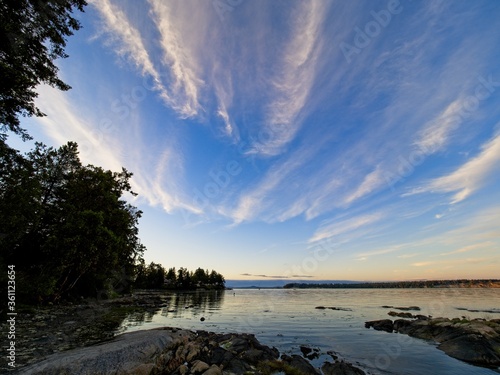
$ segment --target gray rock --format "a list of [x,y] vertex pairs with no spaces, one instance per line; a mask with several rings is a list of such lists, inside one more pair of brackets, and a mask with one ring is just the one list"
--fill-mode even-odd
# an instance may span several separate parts
[[500,365],[500,356],[494,349],[488,340],[481,335],[473,334],[467,334],[469,335],[464,335],[451,339],[441,343],[438,348],[450,356],[470,363],[492,366],[496,366]]
[[192,332],[179,330],[175,333],[167,329],[156,329],[154,330],[134,332],[118,336],[112,341],[99,345],[72,350],[51,355],[45,360],[34,365],[21,369],[20,374],[58,375],[63,374],[81,375],[96,374],[115,374],[144,373],[146,367],[151,370],[155,365],[155,358],[164,350],[185,341],[188,337],[193,336]]
[[398,332],[399,333],[408,333],[408,331],[412,326],[412,322],[408,320],[402,319],[398,319],[394,321],[393,326],[394,331]]
[[[450,356],[472,364],[491,367],[498,367],[500,364],[500,323],[496,320],[475,319],[470,321],[456,318],[451,320],[447,318],[427,318],[410,321],[402,319],[394,321],[392,327],[397,332],[421,339],[430,340],[440,343],[438,347]],[[389,328],[389,323],[383,320],[377,321],[365,322],[367,328],[372,327],[379,329]]]
[[202,374],[204,375],[222,375],[222,371],[218,366],[214,365],[213,365]]
[[408,312],[400,312],[390,311],[388,314],[388,315],[393,316],[395,316],[403,318],[409,318],[411,319],[416,317],[412,314]]
[[302,374],[305,375],[316,375],[320,373],[306,360],[302,357],[298,355],[294,355],[290,356],[286,355],[282,355],[281,360],[296,369]]
[[386,319],[382,319],[384,320],[380,320],[365,322],[365,326],[366,328],[370,328],[372,327],[376,330],[389,332],[389,333],[393,332],[393,324],[392,320]]
[[344,362],[337,362],[333,364],[326,361],[321,368],[324,375],[365,375],[365,372],[358,368],[348,363]]
[[194,374],[201,374],[203,373],[211,367],[206,363],[200,360],[195,360],[192,365],[191,369],[191,373]]

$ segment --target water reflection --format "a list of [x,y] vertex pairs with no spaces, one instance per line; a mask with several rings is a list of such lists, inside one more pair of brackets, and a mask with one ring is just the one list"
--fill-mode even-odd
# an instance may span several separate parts
[[145,324],[154,322],[155,317],[164,322],[165,318],[170,319],[190,319],[213,313],[214,312],[220,310],[224,300],[224,290],[219,290],[215,291],[202,291],[180,292],[176,293],[170,292],[163,292],[155,294],[153,298],[140,310],[136,310],[127,315],[115,332],[120,333],[124,332]]
[[163,308],[160,315],[175,318],[182,318],[188,316],[195,316],[217,310],[220,310],[224,300],[224,290],[220,291],[200,291],[177,293],[172,295],[169,306]]

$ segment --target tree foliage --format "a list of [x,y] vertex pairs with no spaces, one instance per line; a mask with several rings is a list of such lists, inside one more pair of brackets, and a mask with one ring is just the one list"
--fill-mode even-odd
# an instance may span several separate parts
[[58,69],[54,62],[57,58],[66,58],[65,48],[68,36],[80,28],[80,23],[74,18],[72,13],[75,8],[82,12],[86,4],[86,0],[0,0],[0,139],[5,139],[8,130],[29,139],[28,133],[20,126],[19,116],[43,116],[42,112],[35,105],[34,101],[37,96],[35,89],[39,84],[43,83],[62,90],[67,90],[71,87],[58,78]]
[[56,300],[67,295],[94,296],[103,290],[107,293],[118,286],[123,291],[134,277],[136,264],[141,259],[144,248],[139,241],[137,223],[142,213],[120,197],[127,193],[133,194],[129,181],[132,174],[124,169],[120,172],[112,172],[92,165],[82,166],[78,156],[77,144],[70,142],[56,150],[37,143],[35,149],[25,156],[0,141],[0,262],[3,266],[13,263],[16,267],[19,294],[40,300]]
[[137,288],[141,288],[146,289],[153,288],[157,289],[161,288],[179,290],[212,289],[225,289],[225,280],[223,276],[214,270],[210,272],[201,268],[196,269],[194,272],[182,267],[177,270],[174,267],[167,270],[161,265],[153,262],[147,266],[143,263],[137,267],[136,279],[134,285]]

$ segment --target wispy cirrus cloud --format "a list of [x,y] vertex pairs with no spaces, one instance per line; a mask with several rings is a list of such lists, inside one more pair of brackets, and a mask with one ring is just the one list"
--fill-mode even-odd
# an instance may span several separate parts
[[280,154],[285,146],[293,139],[302,124],[300,118],[301,111],[305,108],[311,89],[316,78],[316,66],[320,48],[322,35],[321,30],[326,11],[324,2],[302,2],[293,11],[291,17],[292,29],[290,39],[284,47],[284,52],[280,59],[278,71],[272,79],[271,91],[272,95],[264,125],[269,135],[269,139],[254,145],[250,152],[268,156],[272,156]]
[[189,117],[197,115],[201,108],[199,95],[200,87],[204,84],[197,73],[199,69],[196,65],[196,58],[188,48],[189,44],[182,38],[181,29],[177,27],[176,16],[171,8],[172,3],[156,0],[150,0],[149,2],[152,8],[152,18],[160,34],[160,43],[163,54],[162,65],[168,69],[170,79],[168,84],[170,95],[166,96],[165,100],[171,104],[178,112],[184,116]]
[[425,125],[421,131],[415,143],[418,149],[422,150],[422,153],[428,155],[433,153],[443,148],[449,140],[451,133],[459,126],[462,121],[460,114],[463,108],[464,102],[462,99],[456,99],[444,109],[442,113]]
[[182,117],[194,117],[200,110],[198,87],[202,84],[202,80],[197,77],[191,57],[182,46],[184,46],[176,29],[171,26],[172,16],[166,3],[150,0],[152,18],[160,34],[160,43],[163,49],[163,58],[161,64],[155,63],[151,53],[148,49],[140,30],[132,24],[124,10],[118,5],[113,3],[109,0],[93,0],[89,2],[97,9],[102,19],[103,30],[107,35],[115,53],[126,57],[132,62],[142,75],[151,77],[153,88],[168,106],[172,108]]
[[434,179],[422,186],[414,189],[402,196],[409,196],[415,194],[426,193],[454,193],[450,202],[452,204],[460,202],[467,198],[482,187],[486,180],[494,174],[499,169],[500,163],[500,135],[496,135],[481,147],[481,151],[477,156],[472,158],[453,172],[447,175]]
[[58,145],[71,141],[77,142],[80,155],[84,163],[90,163],[103,166],[114,171],[120,171],[123,165],[121,158],[123,154],[119,140],[108,133],[104,132],[98,128],[98,122],[80,112],[75,104],[62,92],[48,86],[43,85],[38,88],[39,96],[37,99],[37,104],[47,116],[38,118],[35,120],[44,125],[44,129],[51,138],[55,140]]
[[485,241],[487,242],[478,243],[462,247],[456,250],[449,252],[438,254],[441,256],[446,256],[451,255],[460,254],[472,251],[479,249],[490,248],[494,245],[494,243],[490,241]]
[[387,180],[381,167],[377,166],[372,172],[365,176],[361,185],[344,199],[344,204],[348,205],[356,200],[361,198],[375,191],[381,187],[387,185]]
[[[36,119],[39,123],[43,124],[49,136],[55,140],[58,145],[71,141],[77,142],[82,162],[102,166],[113,171],[119,171],[124,167],[134,172],[131,181],[132,190],[139,194],[140,198],[153,206],[160,206],[167,212],[171,213],[176,210],[185,210],[198,214],[202,214],[202,210],[191,203],[192,199],[186,196],[183,180],[185,174],[184,165],[179,146],[172,143],[162,146],[158,153],[151,151],[155,148],[150,143],[148,152],[134,148],[130,145],[138,140],[133,135],[126,132],[117,133],[116,128],[105,131],[99,128],[98,112],[93,116],[79,112],[77,105],[67,96],[62,92],[47,86],[43,86],[39,88],[40,95],[36,103],[48,116]],[[144,163],[145,155],[152,156],[145,167]],[[137,153],[137,157],[131,157],[131,150]],[[128,145],[129,151],[124,152]]]
[[386,216],[381,212],[375,212],[375,213],[357,216],[352,218],[340,221],[334,221],[333,223],[329,223],[319,228],[308,241],[310,243],[316,242],[337,236],[342,234],[349,233],[377,222],[384,218]]
[[441,261],[432,261],[416,262],[411,265],[417,267],[441,266],[448,266],[450,267],[460,265],[470,265],[475,264],[486,263],[498,260],[498,257],[484,257],[480,258],[472,258],[460,259]]
[[136,166],[134,175],[132,180],[134,189],[142,199],[146,200],[150,206],[159,206],[168,213],[173,213],[174,211],[183,210],[200,215],[204,212],[200,208],[190,203],[191,199],[185,195],[184,182],[185,171],[184,170],[184,161],[178,148],[172,144],[161,147],[163,148],[159,156],[155,156],[151,163],[152,168],[147,169]]
[[102,22],[103,31],[108,34],[109,41],[114,47],[116,53],[121,56],[125,56],[132,61],[137,69],[144,75],[148,75],[152,77],[154,81],[155,87],[162,95],[168,95],[166,89],[162,84],[160,74],[156,69],[143,41],[140,31],[131,24],[123,10],[109,0],[91,0],[89,3],[95,7],[102,18]]

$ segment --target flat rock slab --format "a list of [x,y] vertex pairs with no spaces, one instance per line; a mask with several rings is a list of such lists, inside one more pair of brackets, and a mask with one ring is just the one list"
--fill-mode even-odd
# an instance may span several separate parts
[[195,334],[190,331],[174,329],[155,329],[144,331],[138,331],[117,336],[114,340],[101,344],[54,354],[43,361],[22,369],[17,374],[29,374],[52,375],[69,374],[73,375],[106,374],[112,373],[117,375],[139,373],[152,369],[155,365],[155,357],[171,347],[175,347],[193,338]]

